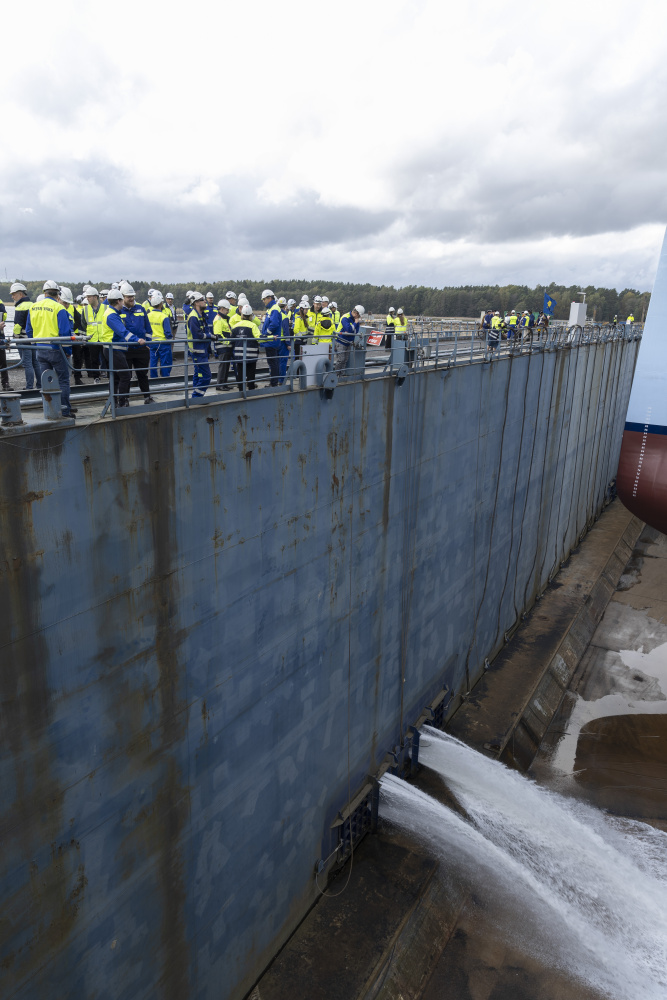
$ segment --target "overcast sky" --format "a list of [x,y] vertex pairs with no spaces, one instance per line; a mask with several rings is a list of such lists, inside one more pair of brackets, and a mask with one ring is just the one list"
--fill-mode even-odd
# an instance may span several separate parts
[[21,6],[5,56],[0,89],[3,126],[0,141],[0,274],[80,280],[126,276],[164,281],[244,277],[323,278],[400,284],[571,283],[651,288],[667,214],[667,4],[662,0],[560,0],[559,5],[479,0],[339,0],[326,4],[302,0],[250,0],[234,5],[203,2],[151,5],[119,0],[111,6],[63,1],[56,9],[42,1]]

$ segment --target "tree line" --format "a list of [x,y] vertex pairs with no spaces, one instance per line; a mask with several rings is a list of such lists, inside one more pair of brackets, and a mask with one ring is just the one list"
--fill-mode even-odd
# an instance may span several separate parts
[[[580,291],[586,292],[587,313],[589,320],[610,321],[616,316],[623,321],[631,312],[638,321],[644,320],[651,293],[628,288],[621,291],[605,288],[551,285],[532,288],[526,285],[470,285],[439,288],[413,285],[402,286],[347,283],[321,280],[317,281],[272,279],[267,281],[227,279],[215,282],[168,283],[130,279],[140,301],[145,300],[149,286],[174,293],[176,305],[181,305],[188,289],[214,293],[216,303],[230,289],[239,292],[244,291],[254,308],[261,309],[261,293],[267,286],[277,294],[299,301],[303,294],[307,294],[312,304],[313,296],[325,294],[344,311],[359,303],[372,313],[385,313],[392,304],[396,308],[402,307],[407,315],[477,318],[485,308],[502,311],[542,310],[545,291],[556,300],[555,319],[568,319],[571,302],[581,300]],[[24,281],[33,300],[40,293],[43,281]],[[0,283],[0,298],[9,304],[9,283]],[[82,282],[65,283],[75,296],[82,293]],[[107,280],[86,281],[101,290],[111,285]]]

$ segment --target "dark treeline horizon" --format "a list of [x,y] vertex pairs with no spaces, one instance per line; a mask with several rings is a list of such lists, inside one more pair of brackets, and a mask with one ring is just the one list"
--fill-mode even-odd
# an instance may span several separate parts
[[[229,290],[246,293],[250,302],[259,312],[262,308],[261,291],[268,287],[277,294],[298,300],[305,293],[312,299],[315,294],[326,294],[344,313],[358,303],[371,313],[385,313],[390,306],[402,307],[407,315],[477,318],[485,308],[503,311],[541,310],[545,291],[556,300],[555,319],[568,319],[571,302],[581,300],[580,292],[585,291],[588,318],[600,321],[623,320],[632,313],[638,321],[644,320],[650,299],[650,293],[627,288],[619,292],[615,289],[556,285],[530,287],[525,285],[455,286],[439,288],[411,285],[396,288],[390,285],[359,284],[320,280],[315,281],[274,279],[267,281],[225,279],[221,281],[168,283],[130,279],[140,301],[145,300],[149,286],[174,293],[176,306],[182,305],[187,289],[214,293],[216,303]],[[40,292],[44,279],[24,281],[33,300]],[[0,298],[10,304],[9,291],[10,283],[0,283]],[[83,282],[65,282],[75,297],[82,292]],[[91,279],[89,283],[100,289],[108,287],[111,282]]]

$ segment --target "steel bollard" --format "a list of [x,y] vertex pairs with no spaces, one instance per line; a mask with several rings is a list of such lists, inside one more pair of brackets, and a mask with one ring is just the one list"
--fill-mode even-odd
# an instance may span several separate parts
[[19,393],[4,393],[0,395],[0,417],[3,426],[17,426],[23,424],[21,413],[20,403],[21,397]]
[[41,391],[43,402],[43,410],[45,419],[50,420],[59,420],[63,418],[61,402],[61,391],[58,379],[54,371],[48,369],[42,372],[41,379]]

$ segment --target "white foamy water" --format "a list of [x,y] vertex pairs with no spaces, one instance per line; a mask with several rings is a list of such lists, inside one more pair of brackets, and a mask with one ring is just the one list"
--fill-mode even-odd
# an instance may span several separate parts
[[438,731],[424,727],[420,751],[421,761],[441,775],[468,815],[468,820],[400,779],[387,775],[382,779],[381,816],[408,831],[442,859],[443,868],[485,899],[494,895],[503,901],[500,932],[513,944],[615,1000],[664,1000],[667,996],[667,834],[638,822],[618,819],[540,787],[527,778]]

